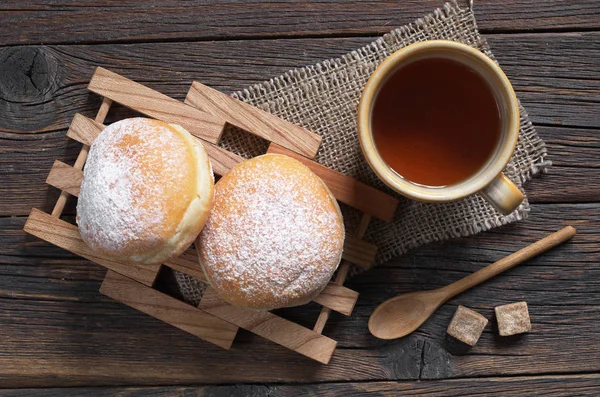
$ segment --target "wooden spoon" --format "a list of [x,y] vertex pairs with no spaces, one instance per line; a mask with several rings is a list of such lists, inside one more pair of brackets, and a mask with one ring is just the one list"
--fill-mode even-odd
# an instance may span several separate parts
[[515,266],[547,250],[568,240],[576,234],[576,228],[568,226],[464,278],[445,287],[429,291],[416,292],[399,295],[384,302],[377,307],[370,317],[368,325],[371,334],[382,339],[393,339],[403,337],[413,332],[431,316],[441,305],[454,296]]

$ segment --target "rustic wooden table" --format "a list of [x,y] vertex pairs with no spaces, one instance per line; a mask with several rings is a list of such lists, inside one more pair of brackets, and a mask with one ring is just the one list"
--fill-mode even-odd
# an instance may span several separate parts
[[[496,395],[600,395],[600,226],[600,4],[597,0],[475,1],[479,25],[549,148],[552,171],[526,185],[532,209],[528,220],[479,235],[423,247],[351,280],[347,285],[362,294],[350,319],[334,313],[324,332],[340,342],[331,363],[326,367],[246,332],[241,332],[229,353],[99,294],[98,290],[106,270],[30,236],[21,231],[31,206],[50,211],[59,193],[43,182],[55,158],[73,164],[79,145],[65,139],[66,128],[76,111],[92,116],[100,100],[85,89],[95,65],[104,66],[181,100],[191,81],[198,80],[228,93],[294,68],[345,53],[442,5],[440,1],[215,1],[106,1],[4,0],[0,6],[0,378],[1,395],[149,395],[318,395],[333,391],[343,395],[377,394]],[[580,231],[573,241],[488,282],[444,305],[421,329],[404,339],[385,342],[368,335],[367,318],[378,303],[399,293],[443,286],[569,223]],[[492,319],[493,306],[521,300],[528,301],[533,324],[532,332],[517,338],[498,338],[494,324],[487,327],[478,345],[467,352],[445,338],[445,329],[458,303],[475,309]],[[284,313],[310,326],[319,307],[308,307]],[[75,213],[71,204],[65,213]]]

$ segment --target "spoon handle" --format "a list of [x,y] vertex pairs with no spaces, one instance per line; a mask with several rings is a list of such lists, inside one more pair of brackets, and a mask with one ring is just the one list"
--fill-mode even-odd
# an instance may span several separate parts
[[539,254],[572,238],[576,233],[576,229],[570,225],[560,230],[551,234],[544,238],[478,271],[460,280],[440,289],[440,291],[446,294],[446,300],[507,270]]

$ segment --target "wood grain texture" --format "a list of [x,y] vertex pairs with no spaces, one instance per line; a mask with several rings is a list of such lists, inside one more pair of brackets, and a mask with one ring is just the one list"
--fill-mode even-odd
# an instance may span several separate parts
[[275,144],[270,144],[267,153],[285,154],[300,161],[309,168],[322,179],[331,191],[334,196],[340,201],[353,207],[363,212],[385,221],[390,221],[393,217],[398,205],[399,200],[354,179],[332,170],[320,164],[298,155],[284,148]]
[[76,226],[54,217],[37,209],[33,208],[24,226],[24,231],[41,239],[101,265],[107,268],[132,278],[150,287],[156,278],[160,265],[149,265],[138,263],[117,261],[104,257],[90,249],[83,241]]
[[284,319],[268,311],[260,311],[232,306],[220,299],[210,286],[204,293],[199,308],[229,322],[303,355],[324,364],[328,364],[334,352],[337,343],[333,340],[295,323]]
[[[227,94],[284,73],[290,69],[308,65],[345,54],[373,41],[374,37],[351,38],[275,40],[175,43],[146,43],[123,45],[88,45],[13,47],[0,49],[7,56],[22,57],[11,53],[17,49],[36,51],[30,58],[46,59],[46,63],[60,66],[60,72],[52,73],[45,69],[32,69],[32,77],[39,86],[49,86],[44,92],[32,91],[26,99],[13,101],[8,93],[0,91],[0,111],[5,115],[0,121],[0,131],[22,132],[49,131],[67,127],[74,113],[93,114],[98,108],[101,99],[90,94],[85,88],[96,66],[102,66],[174,98],[183,100],[193,81],[199,81]],[[519,97],[535,122],[554,125],[600,127],[597,116],[600,100],[598,96],[600,68],[593,60],[600,57],[599,32],[577,33],[491,35],[487,37],[495,55],[511,80]],[[18,85],[9,74],[0,74],[0,87]],[[110,112],[116,114],[123,110],[115,109]]]
[[60,161],[56,160],[53,165],[46,179],[46,183],[57,188],[65,191],[75,197],[79,197],[80,187],[83,177],[83,172],[80,170],[66,164]]
[[195,108],[180,102],[145,86],[99,66],[95,71],[88,85],[88,89],[95,93],[108,98],[125,106],[148,116],[170,123],[177,124],[189,131],[193,135],[213,144],[218,142],[225,126],[224,121],[210,113],[200,111]]
[[[142,385],[241,382],[285,382],[374,381],[457,377],[586,372],[600,371],[600,336],[596,331],[600,292],[599,254],[597,245],[600,204],[533,204],[530,219],[472,237],[434,244],[414,250],[398,259],[349,280],[346,286],[362,294],[352,314],[348,317],[332,313],[324,333],[339,342],[335,354],[326,367],[246,332],[240,332],[233,349],[227,352],[126,306],[103,297],[97,292],[106,270],[22,232],[25,217],[0,218],[0,322],[4,326],[0,346],[0,387],[108,385]],[[579,233],[572,241],[491,280],[451,300],[410,337],[383,343],[370,336],[366,327],[368,316],[377,304],[400,293],[440,287],[458,279],[534,241],[563,224],[576,224]],[[506,341],[496,338],[494,320],[470,352],[462,351],[445,339],[445,330],[458,304],[468,306],[492,319],[494,306],[521,300],[528,301],[533,327],[532,332],[524,337]],[[321,306],[308,305],[300,309],[280,310],[277,314],[302,325],[311,326]]]
[[329,396],[352,397],[417,396],[453,397],[458,396],[468,397],[490,395],[501,397],[528,396],[560,397],[569,396],[597,396],[600,391],[600,374],[582,374],[582,375],[502,377],[479,379],[453,379],[442,382],[438,381],[400,382],[372,382],[362,383],[352,382],[329,384],[325,383],[296,385],[260,385],[254,384],[156,387],[134,387],[84,388],[4,390],[0,389],[0,396],[23,397],[82,397],[86,396],[107,397],[111,396],[130,397],[160,396],[165,397],[193,396],[198,397],[230,397],[234,396],[257,397]]
[[338,312],[347,316],[351,315],[359,296],[358,292],[352,290],[342,285],[338,285],[332,282],[330,282],[325,288],[313,301],[331,310]]
[[233,98],[228,95],[207,86],[199,82],[193,82],[186,96],[185,103],[190,105],[204,112],[215,116],[234,126],[281,146],[293,152],[312,159],[316,156],[321,142],[321,137],[297,125],[284,120],[267,112]]
[[230,348],[236,335],[238,327],[187,304],[113,271],[109,270],[100,289],[101,293],[151,316],[225,349]]
[[[314,35],[369,35],[385,33],[395,26],[410,23],[442,5],[443,1],[428,0],[411,2],[342,0],[310,1],[296,2],[292,0],[278,1],[211,0],[197,1],[174,0],[158,3],[142,3],[131,0],[116,3],[108,0],[71,2],[57,8],[51,0],[24,1],[8,0],[0,5],[5,26],[0,32],[0,45],[17,44],[142,41],[173,40],[201,40]],[[526,1],[479,0],[474,5],[480,28],[487,31],[591,29],[600,27],[600,8],[595,0],[546,0],[542,4]],[[460,6],[467,7],[467,0],[458,0]]]
[[100,132],[105,128],[104,124],[95,122],[94,120],[79,113],[76,113],[67,130],[67,137],[77,141],[90,147]]

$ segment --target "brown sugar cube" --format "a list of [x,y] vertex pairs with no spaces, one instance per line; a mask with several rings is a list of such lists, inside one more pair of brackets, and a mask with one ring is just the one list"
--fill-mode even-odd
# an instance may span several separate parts
[[484,316],[474,311],[463,306],[459,305],[447,329],[447,333],[453,337],[471,346],[476,344],[488,321]]
[[531,325],[527,303],[525,302],[519,302],[496,307],[495,308],[495,312],[498,324],[499,334],[502,336],[509,336],[524,333],[531,330]]

